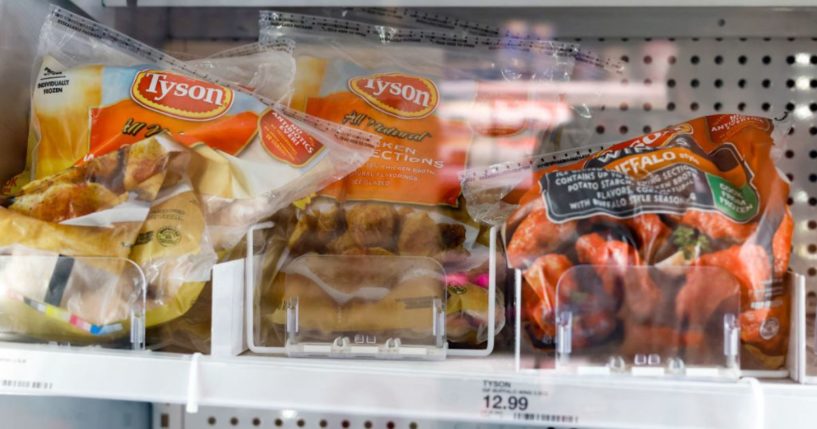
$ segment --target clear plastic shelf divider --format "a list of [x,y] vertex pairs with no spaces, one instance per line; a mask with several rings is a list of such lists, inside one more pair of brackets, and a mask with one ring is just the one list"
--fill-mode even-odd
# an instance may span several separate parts
[[[560,277],[553,293],[553,309],[543,305],[539,314],[527,314],[521,330],[529,346],[520,353],[520,369],[540,369],[564,373],[598,375],[602,374],[657,377],[736,378],[740,375],[740,314],[741,290],[739,282],[732,274],[718,267],[700,266],[602,266],[578,265],[567,270]],[[541,357],[548,355],[547,337],[538,343],[525,328],[532,323],[530,317],[542,317],[536,323],[541,332],[553,332],[551,364]],[[525,309],[525,305],[520,298],[516,304]]]
[[143,271],[136,263],[126,258],[86,256],[72,256],[29,252],[0,255],[0,335],[4,340],[63,344],[77,346],[95,345],[116,348],[144,349],[147,284]]
[[[247,335],[249,350],[263,354],[283,354],[295,357],[363,358],[436,360],[445,358],[448,351],[445,328],[446,318],[446,282],[444,268],[435,260],[429,257],[378,255],[324,255],[309,253],[291,259],[284,249],[278,257],[270,258],[268,252],[277,250],[267,248],[261,233],[273,225],[256,225],[249,231],[246,267]],[[282,293],[280,308],[262,307],[262,289],[268,293],[272,280],[279,282],[275,293]],[[278,332],[283,341],[269,340],[271,331]]]

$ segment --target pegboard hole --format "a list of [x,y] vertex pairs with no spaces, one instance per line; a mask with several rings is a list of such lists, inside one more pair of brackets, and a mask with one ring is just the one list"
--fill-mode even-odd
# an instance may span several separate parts
[[297,426],[300,427],[304,427],[305,425],[305,421],[303,419],[299,419],[296,423]]
[[417,429],[418,425],[416,424],[418,423],[412,422],[409,424],[409,428],[412,429]]
[[793,174],[789,173],[787,173],[786,176],[787,178],[790,182],[794,180],[794,178]]
[[741,79],[738,81],[738,85],[740,88],[744,88],[746,85],[746,79]]
[[596,133],[600,135],[604,134],[605,132],[605,127],[601,125],[598,125],[596,128]]
[[788,197],[787,200],[787,205],[791,206],[792,204],[793,206],[793,199],[790,197]]
[[788,158],[793,158],[794,156],[794,152],[791,150],[786,150],[785,153],[785,157]]
[[700,85],[700,83],[698,79],[692,79],[690,83],[691,87],[696,88]]
[[667,110],[670,111],[674,111],[676,106],[674,102],[669,102],[667,105]]
[[690,60],[692,64],[696,65],[699,64],[700,60],[700,59],[697,55],[693,55]]
[[283,425],[283,421],[279,418],[277,418],[276,420],[275,418],[274,425],[277,427],[281,427]]
[[786,60],[787,64],[791,65],[795,64],[795,57],[792,55],[788,55],[786,58]]
[[692,102],[690,105],[690,110],[695,111],[697,111],[699,107],[699,104],[696,102]]
[[718,102],[714,103],[713,108],[716,111],[720,111],[722,108],[722,104],[723,103]]
[[723,27],[727,24],[726,23],[725,19],[722,18],[718,20],[718,25],[719,27]]
[[766,79],[762,80],[761,84],[764,88],[768,88],[771,86],[771,82],[770,79]]
[[738,60],[739,64],[744,65],[746,64],[748,59],[747,58],[745,55],[742,55],[738,57]]
[[720,65],[723,63],[723,57],[720,55],[716,55],[714,59],[715,64]]
[[813,244],[809,244],[807,247],[807,251],[812,254],[817,253],[817,245]]
[[676,81],[673,79],[669,79],[666,84],[667,84],[667,87],[672,88],[674,88],[676,85]]
[[327,427],[328,423],[326,420],[322,419],[321,421],[320,419],[319,425],[322,429],[323,428]]
[[812,206],[817,206],[817,198],[813,197],[810,197],[808,200],[809,205]]
[[348,420],[344,420],[341,422],[341,426],[344,428],[349,428],[350,424]]
[[809,181],[812,182],[817,182],[817,174],[810,174],[809,177]]
[[260,418],[256,417],[252,419],[252,425],[256,427],[260,426],[261,424],[261,422]]
[[364,424],[364,428],[369,429],[373,428],[372,427],[372,422],[370,421],[365,421]]
[[651,103],[647,102],[648,103],[644,103],[643,108],[644,111],[650,111],[652,110],[652,106]]
[[771,62],[772,60],[770,56],[767,55],[762,57],[762,62],[764,65],[768,65],[772,63]]
[[210,417],[209,417],[207,421],[210,426],[215,426],[215,425],[217,422],[216,418],[212,416]]
[[627,134],[628,130],[628,127],[625,125],[621,125],[619,129],[620,134]]
[[769,110],[771,107],[770,103],[766,102],[764,102],[761,106],[762,110],[765,111],[769,111]]
[[670,65],[672,65],[676,64],[677,60],[677,57],[673,56],[669,56],[667,60]]
[[811,150],[809,153],[810,158],[817,158],[817,150]]
[[746,107],[746,103],[744,102],[739,102],[737,106],[738,110],[742,112],[743,111],[744,111]]
[[239,422],[238,418],[236,417],[231,417],[230,422],[231,425],[233,426],[237,426]]
[[645,85],[650,86],[652,84],[652,80],[650,79],[645,79],[644,82]]
[[817,56],[813,55],[810,58],[810,64],[815,65],[817,65]]
[[622,55],[620,58],[621,62],[628,63],[629,63],[629,57],[626,55]]
[[785,107],[787,111],[792,111],[796,108],[795,107],[794,103],[790,102],[788,103],[787,103]]
[[721,88],[723,85],[723,81],[720,79],[716,79],[714,82],[714,86],[717,88]]
[[794,88],[795,86],[795,81],[792,79],[788,79],[786,82],[787,89],[788,88]]
[[628,104],[625,102],[626,103],[621,103],[619,107],[621,111],[627,111],[629,108]]
[[807,274],[812,277],[816,275],[817,275],[817,269],[816,269],[813,267],[812,267],[807,270]]
[[652,62],[652,57],[648,55],[643,58],[643,62],[646,64],[651,64]]
[[642,130],[644,134],[648,134],[652,132],[652,128],[648,125],[645,125]]
[[817,127],[812,126],[811,128],[810,126],[809,133],[812,135],[817,135]]
[[817,79],[811,79],[809,85],[811,89],[817,88]]
[[807,222],[807,225],[808,229],[812,230],[817,229],[817,221],[811,220]]
[[395,426],[394,422],[390,421],[386,424],[387,429],[394,429],[395,427]]
[[810,103],[809,106],[810,111],[813,112],[817,111],[817,103]]

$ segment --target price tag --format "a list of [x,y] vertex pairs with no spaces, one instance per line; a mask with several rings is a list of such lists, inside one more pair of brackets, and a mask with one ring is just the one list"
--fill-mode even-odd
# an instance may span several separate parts
[[572,415],[557,414],[548,412],[549,406],[548,402],[551,392],[543,386],[530,383],[522,383],[503,380],[487,380],[482,381],[479,403],[482,417],[494,417],[506,420],[547,423],[563,423],[574,424],[578,423],[578,416]]
[[36,365],[32,365],[32,359],[23,352],[18,350],[0,349],[0,392],[7,392],[14,393],[23,391],[27,392],[46,391],[52,390],[54,386],[52,382],[42,380],[40,376],[34,372]]

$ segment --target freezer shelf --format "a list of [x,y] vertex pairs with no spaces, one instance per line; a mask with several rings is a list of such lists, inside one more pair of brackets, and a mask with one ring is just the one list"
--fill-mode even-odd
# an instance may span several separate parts
[[381,416],[551,426],[623,428],[676,427],[708,427],[712,428],[757,427],[811,428],[817,419],[817,386],[796,385],[790,382],[758,382],[752,379],[724,383],[626,378],[603,378],[515,374],[511,355],[496,355],[486,359],[451,359],[440,362],[394,362],[317,360],[258,357],[217,358],[206,356],[183,356],[150,352],[62,349],[46,346],[0,346],[0,393],[86,397],[185,404],[188,411],[197,411],[200,405],[264,409],[289,409],[308,412],[335,412],[350,415]]

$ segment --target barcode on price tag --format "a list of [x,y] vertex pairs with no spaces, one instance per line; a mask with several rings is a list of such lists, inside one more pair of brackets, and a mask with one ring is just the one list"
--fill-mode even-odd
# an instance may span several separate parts
[[0,388],[5,389],[15,389],[38,390],[49,390],[53,389],[53,383],[49,382],[29,380],[2,379],[0,382]]

